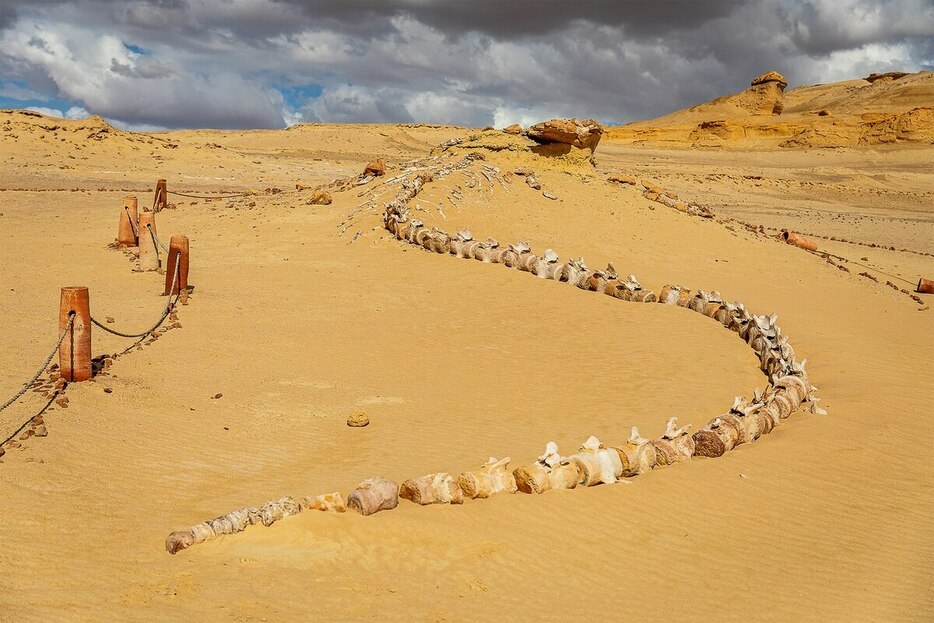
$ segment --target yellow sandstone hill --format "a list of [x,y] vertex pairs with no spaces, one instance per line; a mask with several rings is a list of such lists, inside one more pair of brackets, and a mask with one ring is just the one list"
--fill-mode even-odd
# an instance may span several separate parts
[[930,72],[873,74],[865,78],[828,84],[799,87],[785,93],[786,80],[778,72],[770,71],[753,80],[749,89],[657,118],[608,129],[607,139],[628,143],[672,147],[839,147],[898,143],[928,145],[934,143],[934,75]]

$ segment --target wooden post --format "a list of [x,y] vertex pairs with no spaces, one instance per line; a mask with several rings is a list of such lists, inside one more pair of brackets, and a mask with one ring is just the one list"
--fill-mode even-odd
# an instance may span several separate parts
[[92,375],[91,352],[91,324],[89,308],[89,293],[87,287],[63,287],[61,291],[59,329],[60,334],[65,328],[70,316],[74,313],[74,319],[70,329],[63,339],[59,349],[61,378],[69,382],[84,381],[90,379]]
[[154,234],[157,234],[154,213],[149,211],[144,211],[139,214],[139,269],[142,271],[154,271],[158,269],[160,264],[159,259],[159,252],[154,239]]
[[154,200],[153,210],[158,213],[167,206],[167,200],[166,179],[159,179],[156,186]]
[[138,242],[136,232],[138,216],[137,211],[137,198],[134,196],[125,196],[120,209],[120,216],[117,240],[117,244],[125,246],[136,246]]
[[[166,271],[165,290],[164,295],[170,295],[182,292],[187,290],[188,282],[187,282],[189,266],[189,241],[186,235],[173,235],[170,242],[168,255],[165,267]],[[179,274],[174,290],[172,286],[175,279],[175,273],[176,257],[179,258],[178,272]]]

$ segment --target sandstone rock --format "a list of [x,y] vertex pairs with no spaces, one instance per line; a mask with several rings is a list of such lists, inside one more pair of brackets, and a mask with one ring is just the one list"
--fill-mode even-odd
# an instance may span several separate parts
[[784,90],[787,86],[787,82],[783,76],[776,71],[769,71],[757,77],[751,82],[751,86],[755,86],[772,82],[778,83],[781,89]]
[[630,176],[617,174],[612,174],[607,178],[609,182],[614,182],[622,184],[635,185],[637,184],[637,180],[634,176]]
[[663,193],[663,189],[657,185],[648,180],[643,179],[641,182],[642,186],[648,191],[657,195],[661,194]]
[[775,71],[771,71],[761,75],[752,81],[750,88],[732,98],[734,103],[754,115],[780,115],[783,109],[784,90],[787,86],[787,82],[782,75]]
[[367,426],[370,422],[367,414],[363,411],[356,411],[347,418],[347,425],[351,427],[363,427]]
[[367,164],[363,172],[364,176],[374,176],[376,177],[385,175],[385,161],[382,157]]
[[541,185],[539,181],[533,175],[529,175],[525,177],[526,182],[532,189],[539,190],[541,189]]
[[523,129],[519,124],[513,124],[503,128],[503,132],[510,134],[517,135],[522,133]]
[[575,119],[554,119],[531,126],[528,131],[528,137],[542,144],[558,143],[570,145],[577,148],[595,150],[604,129],[593,119],[580,121]]
[[316,189],[313,193],[310,199],[309,198],[309,203],[313,205],[330,205],[332,202],[332,196],[327,192],[321,189]]
[[905,72],[888,72],[880,74],[878,73],[873,73],[863,79],[871,83],[874,83],[878,81],[884,82],[897,80],[909,74]]
[[48,431],[44,425],[38,425],[34,430],[34,435],[37,437],[45,437],[48,435]]

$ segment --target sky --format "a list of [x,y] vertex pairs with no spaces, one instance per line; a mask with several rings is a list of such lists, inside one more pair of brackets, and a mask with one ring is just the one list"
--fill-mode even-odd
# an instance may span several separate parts
[[0,0],[0,108],[27,108],[73,119],[96,113],[120,127],[141,130],[172,128],[280,128],[303,122],[417,122],[500,127],[516,122],[524,125],[555,117],[594,118],[608,124],[651,118],[745,88],[756,75],[776,69],[794,86],[860,78],[873,72],[934,70],[934,0],[494,0],[67,0]]

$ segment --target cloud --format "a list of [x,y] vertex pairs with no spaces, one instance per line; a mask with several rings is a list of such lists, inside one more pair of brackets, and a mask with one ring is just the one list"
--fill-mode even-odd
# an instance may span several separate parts
[[452,2],[437,0],[134,0],[123,2],[101,0],[5,0],[0,17],[0,95],[8,84],[32,93],[32,101],[66,101],[129,127],[280,127],[301,121],[382,122],[430,121],[474,125],[524,123],[555,115],[593,117],[611,123],[656,116],[744,88],[754,76],[773,68],[784,73],[792,85],[855,78],[873,71],[934,69],[934,3],[924,0],[654,1],[607,2],[586,0],[542,3],[529,0]]
[[31,106],[24,109],[39,113],[48,116],[66,119],[83,119],[89,116],[89,114],[87,110],[81,107],[75,106],[69,108],[63,112],[62,110],[54,108],[38,106]]

